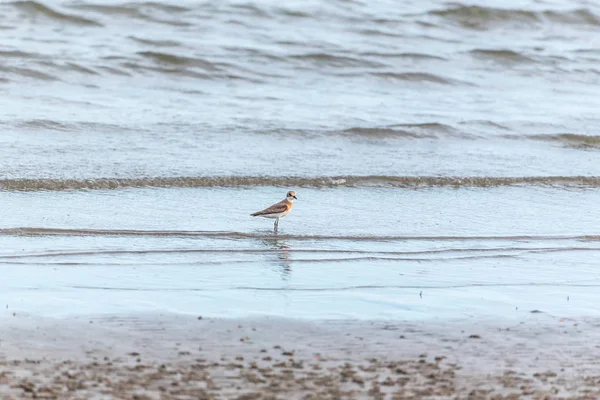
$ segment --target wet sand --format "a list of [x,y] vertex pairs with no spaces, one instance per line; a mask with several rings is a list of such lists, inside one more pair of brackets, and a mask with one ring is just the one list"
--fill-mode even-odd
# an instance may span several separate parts
[[140,315],[136,317],[104,317],[51,319],[21,315],[3,317],[0,329],[0,395],[4,399],[37,398],[81,399],[96,398],[149,399],[302,399],[514,398],[564,398],[593,399],[600,395],[600,366],[596,361],[600,353],[597,346],[600,321],[559,319],[542,313],[531,313],[529,317],[518,320],[477,320],[418,322],[308,321],[267,318],[228,320],[176,315]]

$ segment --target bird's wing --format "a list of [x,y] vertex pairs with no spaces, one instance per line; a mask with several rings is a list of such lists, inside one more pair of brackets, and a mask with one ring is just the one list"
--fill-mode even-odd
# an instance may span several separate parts
[[251,214],[251,216],[256,216],[272,214],[276,214],[288,211],[289,206],[287,200],[284,200],[267,208],[261,211]]

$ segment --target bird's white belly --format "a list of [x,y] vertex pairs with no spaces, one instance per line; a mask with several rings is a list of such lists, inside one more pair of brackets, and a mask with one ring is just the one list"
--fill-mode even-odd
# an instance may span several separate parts
[[260,217],[272,219],[281,218],[287,215],[287,212],[283,213],[273,214],[260,215]]

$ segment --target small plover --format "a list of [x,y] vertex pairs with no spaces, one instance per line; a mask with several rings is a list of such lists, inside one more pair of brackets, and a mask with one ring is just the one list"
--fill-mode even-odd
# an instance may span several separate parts
[[273,205],[261,211],[256,212],[250,215],[253,216],[258,216],[266,218],[270,218],[275,219],[274,228],[274,233],[278,233],[278,227],[279,219],[287,215],[292,209],[294,200],[297,200],[296,193],[293,191],[289,191],[287,194],[285,199],[280,202]]

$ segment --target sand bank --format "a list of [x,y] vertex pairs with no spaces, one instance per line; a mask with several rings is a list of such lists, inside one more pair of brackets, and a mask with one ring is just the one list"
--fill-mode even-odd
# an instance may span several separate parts
[[489,320],[438,321],[432,322],[305,321],[267,318],[227,320],[175,315],[141,315],[134,317],[100,317],[53,319],[20,315],[0,318],[0,397],[4,399],[37,398],[78,399],[99,398],[148,399],[379,399],[462,398],[595,398],[600,395],[600,371],[598,343],[600,320],[563,320],[542,314],[532,314],[527,319],[496,322]]

